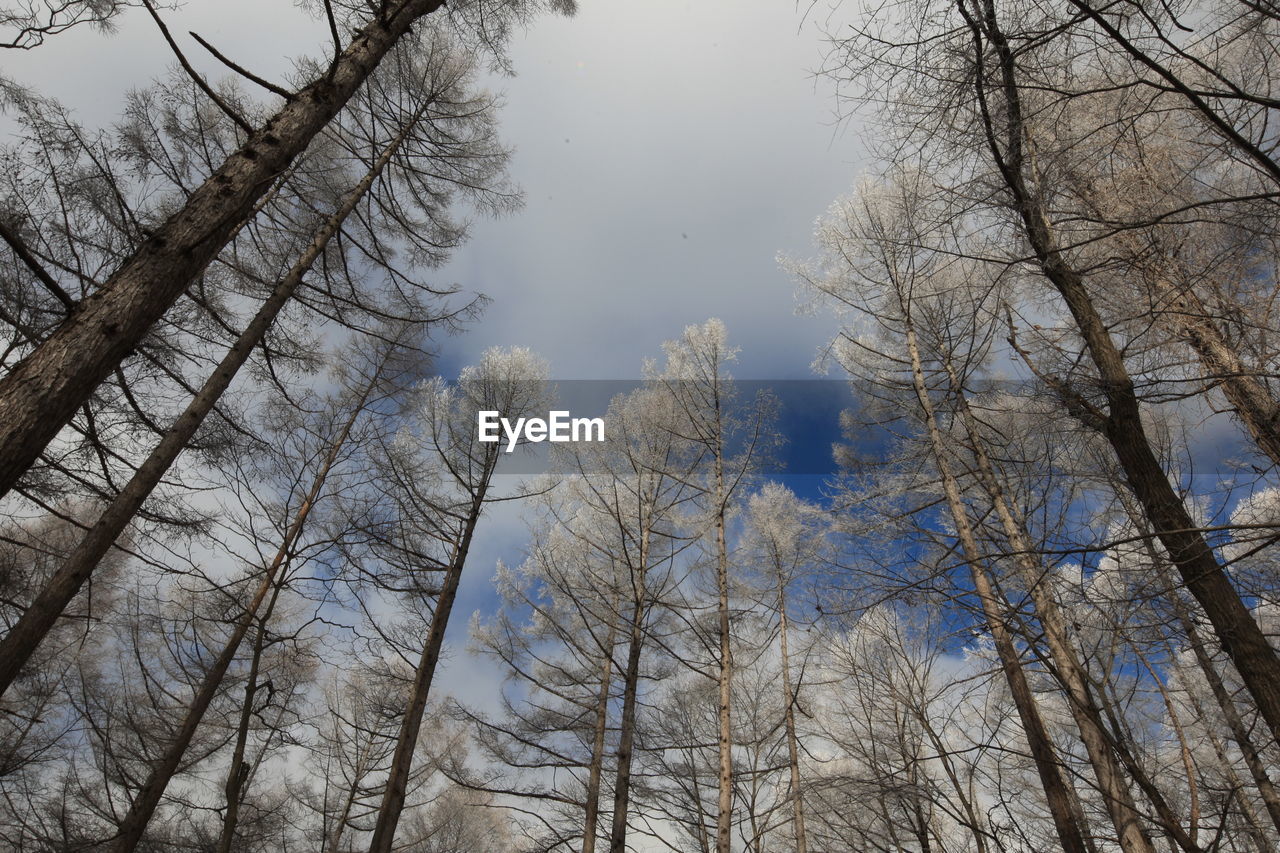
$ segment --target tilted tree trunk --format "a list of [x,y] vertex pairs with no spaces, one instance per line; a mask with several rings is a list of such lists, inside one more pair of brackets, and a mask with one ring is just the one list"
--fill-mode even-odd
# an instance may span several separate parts
[[141,342],[148,332],[247,221],[256,202],[339,111],[415,21],[445,5],[443,0],[401,0],[388,4],[378,18],[359,30],[329,70],[297,93],[232,155],[116,270],[104,285],[82,300],[58,329],[0,380],[0,496],[6,494],[98,386]]
[[1066,622],[1045,580],[1045,574],[1029,536],[1009,505],[962,392],[955,388],[956,377],[952,376],[953,389],[975,460],[978,478],[996,514],[1012,554],[1012,559],[1031,598],[1057,678],[1066,690],[1069,708],[1075,721],[1121,847],[1128,853],[1154,853],[1154,848],[1143,826],[1123,771],[1112,748],[1105,726],[1104,717],[1090,684],[1089,677],[1070,641]]
[[[1280,403],[1260,379],[1258,370],[1247,367],[1237,350],[1227,339],[1198,292],[1192,287],[1179,285],[1171,281],[1158,260],[1140,267],[1155,306],[1155,315],[1196,354],[1213,384],[1220,388],[1241,423],[1259,449],[1276,464],[1280,464]],[[1145,247],[1133,233],[1121,231],[1112,236],[1136,259],[1145,253]],[[1084,195],[1097,215],[1105,216],[1104,207],[1090,191]]]
[[[1258,853],[1274,853],[1274,847],[1267,833],[1263,830],[1261,820],[1246,790],[1246,784],[1238,775],[1232,759],[1228,755],[1222,741],[1211,728],[1207,728],[1206,735],[1212,747],[1224,780],[1230,791],[1230,796],[1248,826],[1248,833]],[[1200,720],[1207,720],[1207,710],[1193,692],[1188,692],[1188,700],[1193,711]]]
[[[1175,594],[1168,597],[1179,627],[1191,649],[1197,665],[1231,735],[1237,746],[1276,831],[1280,836],[1280,793],[1270,778],[1268,767],[1261,756],[1251,734],[1207,649],[1185,602]],[[1149,532],[1145,520],[1131,498],[1121,494],[1121,504],[1135,528],[1145,535]],[[1143,546],[1152,565],[1160,568],[1168,563],[1148,537],[1143,540]],[[1256,827],[1257,819],[1240,791],[1236,789],[1235,794],[1249,822]],[[1224,772],[1234,775],[1231,765],[1226,760],[1217,739],[1210,733],[1215,751],[1223,762]],[[1200,704],[1193,693],[1189,693],[1189,699],[1197,708]],[[1198,716],[1211,728],[1205,715],[1198,711]],[[1272,846],[1268,839],[1266,847]]]
[[1243,362],[1238,353],[1227,341],[1198,294],[1188,288],[1179,288],[1157,276],[1157,291],[1166,301],[1166,314],[1180,335],[1199,357],[1207,372],[1220,387],[1241,422],[1260,450],[1276,464],[1280,463],[1280,405],[1269,390]]
[[306,249],[273,290],[271,294],[173,424],[75,548],[0,643],[0,697],[5,692],[71,601],[191,440],[311,268],[402,145],[425,110],[425,105],[380,154],[362,180],[347,193],[338,207],[316,232]]
[[[1134,384],[1122,355],[1086,289],[1084,278],[1060,251],[1043,204],[1029,187],[1023,153],[1024,142],[1029,133],[1023,118],[1014,54],[996,19],[992,0],[982,0],[981,11],[975,16],[964,1],[958,5],[974,35],[977,67],[976,93],[993,158],[1024,226],[1025,234],[1041,272],[1063,298],[1101,380],[1100,389],[1106,398],[1106,413],[1093,411],[1084,400],[1074,399],[1072,411],[1110,443],[1129,486],[1187,588],[1198,601],[1274,737],[1280,737],[1280,659],[1240,597],[1162,468],[1146,433]],[[994,49],[999,64],[1000,90],[1007,129],[1002,142],[987,102],[984,41]]]
[[483,479],[473,496],[461,536],[455,548],[440,592],[437,598],[428,634],[417,666],[413,685],[397,739],[396,746],[370,844],[369,853],[390,853],[401,814],[403,810],[424,713],[440,656],[451,611],[456,599],[462,573],[477,523],[483,510],[485,497],[497,458],[490,454]]
[[281,571],[287,564],[327,478],[375,386],[380,379],[380,370],[374,372],[335,438],[305,497],[255,591],[219,655],[205,673],[176,734],[138,792],[128,812],[119,824],[111,849],[113,853],[132,853],[141,837],[222,682],[261,606],[275,586]]
[[1010,607],[993,585],[988,567],[982,557],[957,482],[947,458],[945,447],[925,381],[922,360],[914,328],[909,318],[909,306],[903,306],[907,315],[906,340],[911,363],[914,390],[921,408],[936,466],[941,477],[948,506],[983,614],[987,629],[992,637],[999,661],[1038,773],[1058,839],[1067,853],[1094,853],[1077,794],[1065,779],[1034,695],[1029,685],[1007,621],[1010,617]]
[[334,827],[325,844],[323,853],[340,853],[340,844],[343,837],[359,792],[359,783],[353,783],[346,793],[343,802],[343,808],[339,813]]
[[[1070,706],[1123,848],[1130,843],[1133,850],[1151,850],[1151,842],[1138,817],[1137,809],[1121,768],[1137,783],[1149,799],[1159,824],[1171,841],[1189,853],[1201,851],[1192,834],[1182,828],[1177,815],[1158,787],[1136,759],[1128,744],[1108,730],[1107,721],[1110,709],[1099,702],[1090,684],[1089,675],[1071,643],[1065,620],[1045,581],[1046,576],[1022,520],[1016,517],[1006,498],[964,392],[956,390],[956,400],[976,462],[976,472],[996,514],[1033,603],[1058,680],[1066,688]],[[957,379],[952,372],[953,391]]]
[[1196,630],[1189,619],[1181,616],[1188,641],[1199,667],[1221,712],[1224,721],[1243,758],[1275,829],[1280,835],[1280,792],[1270,777],[1268,765],[1261,755],[1241,715]]

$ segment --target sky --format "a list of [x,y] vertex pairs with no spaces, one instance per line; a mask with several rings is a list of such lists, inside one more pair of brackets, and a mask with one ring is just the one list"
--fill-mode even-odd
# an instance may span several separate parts
[[[832,87],[811,72],[821,62],[822,39],[816,22],[791,3],[663,0],[645,3],[585,0],[574,17],[543,15],[510,43],[512,77],[488,74],[485,85],[504,96],[500,135],[514,150],[510,173],[525,192],[525,209],[498,221],[475,221],[471,239],[436,276],[494,299],[485,316],[461,337],[443,342],[440,370],[447,374],[491,345],[527,345],[550,360],[555,378],[637,378],[642,358],[658,355],[660,341],[677,336],[685,325],[719,316],[742,351],[736,376],[751,379],[803,378],[831,323],[795,315],[794,287],[775,261],[777,253],[807,254],[814,218],[853,183],[863,153],[857,126],[835,124]],[[126,91],[160,77],[172,58],[149,19],[138,9],[126,11],[110,37],[84,28],[55,37],[34,52],[7,52],[3,73],[64,101],[90,128],[114,122]],[[163,14],[193,63],[214,77],[223,72],[185,33],[192,29],[261,76],[280,80],[292,67],[293,59],[324,50],[326,32],[290,2],[256,0],[192,0]]]
[[829,325],[817,319],[795,316],[794,286],[775,261],[777,253],[806,254],[815,217],[852,183],[861,149],[856,128],[833,125],[834,98],[827,84],[812,74],[823,49],[816,27],[788,3],[659,0],[654,3],[584,2],[575,18],[544,18],[511,47],[517,78],[500,82],[507,101],[502,117],[503,137],[516,147],[511,172],[527,193],[524,211],[503,220],[476,223],[472,238],[442,273],[496,299],[483,320],[457,346],[467,356],[491,344],[525,344],[550,360],[555,378],[634,378],[643,358],[657,356],[660,342],[677,336],[685,325],[719,316],[742,353],[733,373],[741,379],[804,378]]

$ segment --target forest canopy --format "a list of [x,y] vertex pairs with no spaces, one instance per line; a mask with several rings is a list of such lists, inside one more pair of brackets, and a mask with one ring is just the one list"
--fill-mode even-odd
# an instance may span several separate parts
[[[284,64],[238,40],[278,11],[212,31],[184,30],[186,7],[143,0],[0,2],[0,75],[0,847],[16,851],[493,851],[979,853],[1276,853],[1280,846],[1280,395],[1278,238],[1280,9],[1267,0],[850,2],[785,10],[817,33],[809,63],[837,126],[844,187],[829,187],[808,246],[787,245],[759,278],[695,276],[689,242],[736,269],[680,200],[721,188],[732,253],[751,258],[776,206],[809,223],[819,211],[764,192],[724,138],[721,162],[619,159],[612,174],[593,170],[605,152],[561,154],[575,169],[520,172],[523,120],[559,141],[587,84],[530,103],[498,90],[532,56],[586,77],[593,65],[526,36],[563,17],[555,36],[625,15],[559,0],[309,0],[291,11],[309,52]],[[144,38],[159,59],[145,87],[124,86],[99,127],[26,70],[71,43],[87,63],[117,37]],[[796,341],[822,381],[779,395],[752,369]],[[769,137],[768,97],[721,70],[687,87],[744,108]],[[575,369],[629,370],[589,419],[567,420]],[[683,114],[673,92],[665,126],[621,118],[618,136],[670,140],[735,116]],[[588,267],[601,228],[618,277],[554,289],[559,263]],[[541,222],[561,188],[590,187],[573,235]],[[768,292],[794,293],[797,318],[763,307],[767,333],[735,319]],[[562,338],[568,328],[595,354],[571,366],[528,344]],[[616,95],[621,116],[677,61],[653,48],[653,76]],[[666,281],[622,292],[638,259],[661,258]],[[711,44],[761,62],[748,31],[728,27]],[[563,327],[518,308],[517,290],[560,307]],[[645,323],[631,300],[658,302],[668,325]],[[542,442],[555,424],[572,425],[569,440]],[[806,167],[768,153],[779,175]],[[672,183],[647,185],[658,161]]]

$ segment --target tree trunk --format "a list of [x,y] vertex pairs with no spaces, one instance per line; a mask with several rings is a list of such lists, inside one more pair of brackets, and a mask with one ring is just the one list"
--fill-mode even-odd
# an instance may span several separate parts
[[392,762],[368,853],[389,853],[393,848],[394,835],[404,806],[412,766],[424,714],[448,623],[473,535],[483,508],[484,500],[496,459],[491,455],[485,469],[483,480],[475,492],[463,532],[448,569],[443,587],[437,599],[429,631],[416,671],[411,696],[402,721]]
[[[1061,295],[1076,324],[1101,380],[1100,387],[1107,401],[1106,415],[1081,413],[1082,419],[1102,434],[1111,445],[1129,485],[1186,586],[1201,606],[1274,737],[1280,737],[1280,659],[1238,594],[1162,469],[1145,431],[1136,392],[1122,356],[1087,292],[1083,277],[1058,250],[1052,227],[1038,197],[1029,189],[1024,170],[1023,146],[1028,130],[1023,119],[1014,55],[996,20],[992,0],[984,0],[980,23],[961,2],[960,8],[974,32],[979,64],[977,92],[992,154],[1023,223],[1025,234],[1041,271]],[[1002,150],[986,99],[984,37],[997,52],[1008,129]]]
[[1280,793],[1270,778],[1268,766],[1255,745],[1249,731],[1223,681],[1190,620],[1182,616],[1185,631],[1198,665],[1223,716],[1224,721],[1243,758],[1275,829],[1280,835]]
[[719,657],[718,690],[718,750],[719,754],[716,853],[731,853],[732,806],[733,788],[731,697],[733,666],[731,647],[727,552],[722,461],[718,448],[716,459],[716,497],[718,508],[716,521]]
[[780,619],[779,628],[782,688],[785,702],[784,724],[788,752],[790,796],[793,804],[793,835],[796,853],[807,853],[807,843],[804,822],[804,810],[799,767],[798,742],[795,719],[795,708],[797,697],[791,682],[788,641],[789,624],[786,600],[786,585],[780,570],[777,597]]
[[160,482],[212,410],[319,256],[388,164],[414,126],[411,120],[384,150],[361,181],[346,194],[338,208],[317,231],[304,252],[285,275],[191,401],[125,485],[0,643],[0,697],[8,689],[32,654],[156,486]]
[[[1247,367],[1237,351],[1228,341],[1195,288],[1175,285],[1156,262],[1144,268],[1155,313],[1196,354],[1213,384],[1219,386],[1243,426],[1259,449],[1276,464],[1280,464],[1280,404],[1265,384],[1258,377],[1258,371]],[[1113,236],[1135,258],[1144,255],[1146,248],[1133,233],[1120,231]],[[1101,204],[1086,191],[1086,198],[1097,215],[1105,215]]]
[[[908,318],[906,337],[912,368],[914,390],[920,405],[948,505],[982,610],[987,629],[992,637],[1000,664],[1037,770],[1059,841],[1066,853],[1093,853],[1077,794],[1064,779],[1049,735],[1024,671],[1007,621],[1009,605],[995,589],[973,532],[956,479],[947,460],[945,448],[925,382],[922,361],[914,328]],[[909,305],[903,305],[904,311],[909,317]]]
[[610,613],[611,622],[605,644],[606,653],[602,662],[601,681],[597,701],[593,733],[591,761],[585,795],[585,810],[581,853],[595,853],[596,839],[599,812],[600,788],[603,772],[609,701],[612,689],[612,669],[617,627],[617,608],[620,602],[616,595]]
[[385,13],[359,31],[327,72],[297,93],[190,195],[185,203],[97,290],[81,301],[58,329],[0,380],[0,494],[5,495],[96,388],[135,349],[158,320],[246,222],[256,202],[337,113],[414,21],[441,8],[444,0],[400,0],[389,5]]
[[1090,686],[1089,677],[1070,642],[1068,629],[1051,591],[1044,582],[1045,574],[1028,535],[1006,500],[962,392],[956,389],[956,398],[975,459],[978,478],[992,505],[1013,555],[1013,560],[1031,597],[1056,674],[1067,693],[1070,710],[1078,728],[1121,847],[1127,853],[1154,853],[1154,848],[1144,829],[1123,772],[1111,747],[1102,712]]
[[1230,346],[1209,314],[1199,295],[1189,289],[1178,289],[1161,278],[1157,283],[1160,294],[1166,297],[1176,327],[1190,347],[1196,352],[1211,377],[1218,383],[1242,423],[1261,451],[1275,463],[1280,465],[1280,406],[1267,388],[1243,362],[1234,348]]
[[290,558],[291,552],[320,493],[325,481],[378,379],[376,370],[333,443],[305,498],[253,596],[218,657],[206,672],[175,737],[153,768],[118,827],[111,853],[132,853],[138,843],[218,689],[261,605],[275,585],[280,571]]
[[262,654],[264,650],[268,623],[282,588],[278,583],[260,621],[259,620],[237,728],[237,735],[232,757],[224,786],[226,808],[216,853],[231,853],[238,821],[239,812],[250,767],[245,761],[247,743],[257,689]]
[[649,531],[645,528],[641,533],[639,566],[632,569],[639,574],[633,581],[634,594],[630,627],[627,664],[624,676],[614,798],[614,806],[610,842],[610,853],[625,853],[629,805],[629,794],[640,664],[643,641],[643,625],[646,591],[645,574],[647,567],[649,544]]

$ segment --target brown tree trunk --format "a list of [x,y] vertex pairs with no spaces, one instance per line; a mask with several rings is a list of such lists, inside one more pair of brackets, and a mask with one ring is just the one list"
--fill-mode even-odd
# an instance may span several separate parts
[[621,710],[619,743],[617,749],[613,815],[610,840],[610,853],[625,853],[629,808],[629,796],[640,666],[643,641],[643,625],[646,591],[645,574],[647,567],[650,532],[646,529],[641,532],[638,567],[632,569],[639,574],[633,580],[633,602],[629,633],[627,665],[623,677],[623,701]]
[[176,735],[150,773],[118,827],[111,849],[113,853],[132,853],[138,843],[217,691],[260,607],[275,585],[282,568],[288,563],[294,546],[334,464],[379,377],[376,370],[336,437],[323,463],[245,611],[238,621],[218,657],[206,672]]
[[719,655],[718,668],[718,752],[719,756],[716,849],[717,853],[731,853],[732,806],[733,788],[731,697],[733,666],[731,646],[727,547],[725,525],[725,504],[721,448],[717,447],[716,458],[716,483],[715,496],[717,503],[716,527]]
[[339,111],[414,21],[441,8],[444,0],[402,0],[389,4],[385,13],[357,33],[329,71],[298,92],[188,197],[185,203],[97,290],[81,301],[58,329],[0,380],[0,494],[6,494],[96,388],[138,346],[147,333],[246,222],[256,202]]
[[594,853],[599,815],[600,786],[602,778],[608,719],[608,708],[613,684],[612,669],[617,629],[617,609],[620,602],[616,595],[609,614],[611,621],[605,645],[606,653],[602,662],[601,681],[597,700],[593,732],[591,761],[585,795],[585,809],[581,853]]
[[394,835],[404,806],[408,784],[423,718],[448,623],[473,535],[483,508],[485,496],[497,457],[490,456],[485,469],[483,480],[475,492],[463,532],[450,562],[443,587],[437,599],[428,635],[416,670],[414,683],[401,725],[392,762],[369,849],[370,853],[389,853],[393,848]]
[[1183,618],[1184,628],[1198,665],[1223,716],[1224,721],[1243,758],[1275,829],[1280,835],[1280,792],[1270,777],[1268,765],[1261,755],[1230,694],[1190,620]]
[[[1280,659],[1226,575],[1159,463],[1145,431],[1134,385],[1121,354],[1087,292],[1082,275],[1061,255],[1043,205],[1027,184],[1023,152],[1028,130],[1023,119],[1014,54],[998,25],[992,0],[982,0],[982,12],[975,17],[963,2],[958,6],[974,33],[978,66],[977,93],[992,155],[1024,225],[1024,231],[1043,275],[1057,289],[1073,318],[1101,380],[1100,387],[1108,403],[1105,414],[1090,411],[1084,400],[1072,404],[1083,420],[1109,441],[1128,483],[1185,585],[1201,606],[1274,737],[1280,737]],[[999,62],[1000,88],[1008,126],[1002,146],[986,100],[984,39],[994,48]]]
[[183,411],[140,466],[0,643],[0,696],[6,690],[122,532],[198,430],[307,273],[411,132],[413,125],[410,121],[384,150],[361,181],[343,199],[339,207],[317,231],[308,246],[274,290]]
[[326,842],[323,853],[340,853],[340,843],[350,819],[350,814],[357,796],[357,787],[354,783],[352,788],[347,791],[341,811],[332,832]]
[[1066,622],[1045,582],[1045,576],[1029,536],[1007,502],[968,406],[961,393],[957,391],[956,397],[975,459],[978,478],[994,509],[1012,553],[1013,560],[1032,600],[1057,677],[1067,692],[1068,702],[1122,849],[1128,853],[1154,853],[1154,848],[1144,828],[1122,769],[1112,749],[1102,713],[1089,683],[1089,677],[1070,642]]
[[[1236,349],[1231,345],[1198,292],[1191,286],[1180,286],[1171,281],[1159,260],[1137,268],[1143,272],[1153,305],[1153,313],[1190,347],[1205,368],[1208,380],[1221,389],[1241,423],[1260,450],[1276,464],[1280,464],[1280,404],[1258,376],[1258,372],[1246,366]],[[1111,239],[1118,241],[1133,258],[1142,257],[1148,248],[1134,233],[1119,231]],[[1103,206],[1090,191],[1085,191],[1085,198],[1098,216],[1104,216]]]
[[[1007,621],[1009,606],[994,586],[974,535],[958,484],[947,459],[945,447],[925,382],[922,360],[914,328],[908,319],[906,337],[912,369],[914,390],[922,411],[936,465],[942,480],[946,499],[982,610],[987,629],[992,637],[999,661],[1038,773],[1058,838],[1066,853],[1093,853],[1077,795],[1065,779],[1036,701],[1029,685]],[[903,305],[904,312],[909,316],[910,305]]]
[[793,807],[793,835],[796,853],[807,853],[807,843],[804,822],[804,810],[799,765],[798,739],[795,718],[797,695],[792,686],[790,668],[788,641],[789,621],[787,611],[785,580],[779,571],[777,598],[780,620],[779,625],[782,686],[785,704],[784,723],[788,754],[790,795]]
[[1197,353],[1212,379],[1218,383],[1242,423],[1261,451],[1275,463],[1280,465],[1280,406],[1267,388],[1243,362],[1234,348],[1230,346],[1213,320],[1199,295],[1190,289],[1178,289],[1162,278],[1157,279],[1157,290],[1165,299],[1173,323],[1189,346]]
[[258,685],[258,677],[267,634],[267,625],[282,589],[282,585],[276,584],[271,600],[258,623],[237,729],[236,741],[224,786],[226,807],[216,853],[231,853],[234,841],[245,785],[251,767],[245,760],[248,737]]

